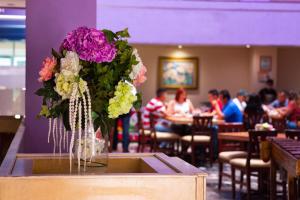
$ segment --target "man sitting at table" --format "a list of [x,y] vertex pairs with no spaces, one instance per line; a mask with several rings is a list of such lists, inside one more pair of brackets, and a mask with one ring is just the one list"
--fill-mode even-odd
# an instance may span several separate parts
[[223,107],[222,112],[217,112],[218,117],[225,120],[225,121],[230,123],[235,122],[243,122],[243,115],[242,113],[237,106],[231,99],[231,98],[230,94],[228,90],[222,90],[220,93],[220,100],[222,101],[223,105]]
[[143,114],[143,124],[145,129],[150,129],[150,114],[152,114],[154,119],[155,126],[155,130],[161,132],[169,132],[171,131],[170,124],[168,121],[164,120],[164,118],[167,114],[166,111],[166,107],[164,103],[166,99],[166,90],[164,89],[158,89],[156,93],[156,97],[151,99],[147,104],[145,107]]
[[270,104],[268,105],[273,108],[278,108],[287,107],[289,102],[288,99],[288,95],[287,91],[280,91],[277,96],[277,99]]

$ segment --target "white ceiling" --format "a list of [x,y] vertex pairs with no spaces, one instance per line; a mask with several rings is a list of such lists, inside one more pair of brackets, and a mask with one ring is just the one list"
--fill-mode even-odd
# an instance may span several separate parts
[[0,0],[0,9],[1,7],[18,8],[25,8],[25,0]]

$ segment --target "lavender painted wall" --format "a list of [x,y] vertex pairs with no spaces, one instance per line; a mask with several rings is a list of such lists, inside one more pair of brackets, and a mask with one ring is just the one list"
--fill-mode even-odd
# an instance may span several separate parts
[[97,0],[97,24],[99,28],[108,28],[118,30],[128,26],[132,37],[131,42],[135,43],[174,44],[188,44],[192,45],[196,44],[205,45],[243,45],[247,44],[256,45],[300,45],[300,3],[294,3],[249,2],[209,2],[205,1],[153,0]]
[[85,25],[91,27],[96,27],[96,0],[46,0],[26,0],[26,12],[27,16],[26,21],[26,52],[27,50],[26,59],[26,111],[26,131],[25,146],[26,152],[50,152],[52,149],[52,145],[47,143],[47,136],[48,124],[46,120],[37,120],[36,116],[39,112],[41,103],[41,99],[33,94],[40,87],[40,83],[37,81],[38,75],[42,61],[46,56],[50,56],[51,48],[58,48],[65,35],[70,31],[79,26]]

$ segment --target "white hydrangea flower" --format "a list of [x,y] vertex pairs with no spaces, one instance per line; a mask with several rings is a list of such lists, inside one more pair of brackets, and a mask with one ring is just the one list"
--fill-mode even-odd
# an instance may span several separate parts
[[74,75],[78,75],[79,71],[83,68],[82,67],[79,63],[79,58],[76,52],[71,51],[67,51],[66,56],[63,58],[61,58],[61,71],[69,71],[73,73]]
[[62,95],[62,99],[69,99],[71,96],[74,84],[78,84],[78,88],[81,94],[83,94],[85,91],[85,86],[88,84],[84,80],[80,78],[78,80],[78,76],[76,76],[70,71],[65,70],[60,73],[58,73],[54,76],[56,76],[55,82],[56,82],[55,90],[61,97]]
[[130,74],[129,73],[129,77],[133,80],[136,79],[136,78],[143,66],[143,63],[137,51],[137,49],[134,49],[133,51],[133,55],[135,55],[136,59],[138,62],[138,64],[137,65],[133,65],[132,68],[132,70]]

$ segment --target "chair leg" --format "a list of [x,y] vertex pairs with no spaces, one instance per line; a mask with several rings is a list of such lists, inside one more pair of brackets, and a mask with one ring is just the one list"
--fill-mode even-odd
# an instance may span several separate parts
[[212,146],[210,144],[209,148],[210,158],[210,166],[211,168],[214,160],[214,154]]
[[192,165],[194,165],[195,167],[196,162],[196,158],[194,146],[193,144],[191,147],[191,159]]
[[231,182],[232,186],[232,199],[235,199],[236,195],[235,182],[235,169],[232,165],[231,168],[231,180],[232,184]]
[[241,171],[240,178],[240,190],[241,192],[243,188],[244,178],[244,173],[245,172]]
[[222,183],[223,169],[223,162],[219,160],[219,173],[218,188],[219,192],[221,189]]
[[250,200],[251,198],[251,174],[248,170],[246,174],[247,176],[247,200]]

